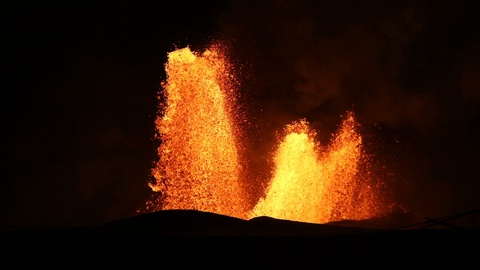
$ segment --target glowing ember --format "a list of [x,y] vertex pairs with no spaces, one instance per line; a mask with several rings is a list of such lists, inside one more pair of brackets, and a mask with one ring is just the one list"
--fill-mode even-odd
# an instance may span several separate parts
[[156,199],[148,204],[152,210],[171,209],[192,209],[239,217],[245,217],[246,210],[242,202],[244,197],[238,181],[240,172],[236,142],[231,114],[233,97],[227,95],[230,77],[227,62],[216,46],[200,55],[194,53],[188,48],[176,50],[168,54],[168,62],[166,66],[167,80],[162,85],[166,98],[162,114],[156,121],[156,126],[162,143],[158,149],[159,160],[152,171],[157,183],[150,185],[153,190],[160,193]]
[[300,121],[286,127],[286,136],[278,147],[275,156],[275,172],[265,198],[261,198],[251,213],[252,216],[269,216],[277,218],[316,223],[324,223],[332,221],[347,219],[365,219],[380,214],[381,209],[376,192],[373,188],[374,182],[369,176],[368,172],[362,172],[361,162],[367,162],[366,157],[362,150],[362,138],[357,132],[357,126],[353,113],[349,112],[344,119],[339,131],[334,137],[330,147],[322,148],[315,140],[315,132],[309,129],[308,124],[305,120]]

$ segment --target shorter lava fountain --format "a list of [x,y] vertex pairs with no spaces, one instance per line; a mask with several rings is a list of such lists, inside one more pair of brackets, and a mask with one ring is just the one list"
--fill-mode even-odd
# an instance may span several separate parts
[[166,66],[167,80],[161,84],[163,89],[160,99],[164,98],[156,124],[160,146],[158,150],[159,159],[152,171],[156,182],[149,185],[157,193],[147,204],[147,211],[174,209],[189,209],[209,212],[246,219],[261,216],[315,223],[323,223],[348,219],[355,220],[366,219],[383,214],[387,209],[381,187],[383,183],[369,171],[371,162],[363,147],[354,113],[350,111],[343,116],[343,121],[329,145],[320,145],[316,138],[316,133],[304,119],[286,126],[274,152],[274,164],[273,175],[263,197],[258,198],[258,202],[253,208],[248,206],[245,186],[257,183],[247,183],[240,175],[247,175],[243,170],[248,167],[241,164],[241,151],[248,148],[241,147],[243,136],[238,124],[240,113],[235,110],[235,90],[231,83],[234,79],[233,70],[220,46],[216,45],[201,54],[192,52],[189,48],[179,49],[169,53]]
[[309,128],[308,124],[304,119],[287,126],[284,131],[286,135],[280,143],[275,154],[275,172],[265,197],[260,199],[252,212],[252,216],[269,216],[284,219],[316,223],[324,223],[348,219],[355,220],[371,218],[382,211],[375,182],[368,177],[369,173],[363,170],[368,157],[364,152],[362,146],[362,139],[357,130],[358,125],[355,120],[353,112],[348,112],[345,116],[339,131],[334,135],[332,143],[325,147],[315,141],[316,132]]

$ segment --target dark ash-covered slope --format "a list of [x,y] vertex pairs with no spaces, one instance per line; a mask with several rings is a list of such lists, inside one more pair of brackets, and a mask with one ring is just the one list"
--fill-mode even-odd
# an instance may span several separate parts
[[426,263],[431,266],[453,263],[471,267],[480,266],[476,256],[480,250],[480,233],[478,229],[415,229],[405,230],[373,229],[350,226],[327,224],[313,224],[260,217],[248,221],[220,215],[190,210],[171,210],[145,214],[92,227],[21,231],[7,231],[0,234],[2,249],[1,261],[4,267],[13,268],[65,267],[70,268],[81,268],[103,266],[111,268],[130,266],[137,268],[154,268],[192,266],[217,266],[225,268],[238,267],[285,267],[306,268],[314,267],[371,266],[378,267],[395,264]]

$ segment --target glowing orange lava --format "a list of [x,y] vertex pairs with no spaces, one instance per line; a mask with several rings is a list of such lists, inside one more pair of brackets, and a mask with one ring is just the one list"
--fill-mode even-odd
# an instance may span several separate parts
[[360,169],[361,162],[368,162],[362,148],[362,139],[357,130],[357,125],[352,112],[348,112],[345,116],[339,131],[334,137],[331,145],[322,148],[315,140],[316,133],[309,128],[308,124],[304,119],[287,126],[285,131],[286,135],[278,147],[275,156],[275,172],[265,197],[260,199],[252,211],[250,216],[269,216],[277,218],[307,222],[318,223],[349,219],[356,220],[370,218],[381,213],[381,205],[376,191],[373,187],[375,184],[368,174]]
[[156,121],[157,130],[162,144],[158,147],[159,160],[152,172],[157,182],[150,185],[154,191],[159,192],[157,198],[149,203],[150,210],[175,209],[193,209],[237,217],[245,217],[245,211],[243,201],[244,196],[239,184],[240,164],[236,141],[234,125],[231,115],[233,97],[228,95],[230,75],[228,66],[225,58],[215,46],[200,55],[192,52],[189,48],[179,49],[168,54],[168,62],[166,66],[167,80],[162,85],[166,98],[163,111]]
[[258,216],[270,216],[276,218],[316,223],[321,223],[349,219],[366,219],[381,214],[385,210],[377,183],[369,171],[369,156],[364,152],[362,141],[353,112],[347,112],[338,131],[333,137],[329,145],[323,146],[316,141],[316,134],[304,119],[286,126],[285,133],[274,154],[275,168],[264,197],[260,198],[255,206],[248,203],[246,190],[255,190],[255,185],[260,188],[261,183],[248,183],[250,187],[240,181],[241,176],[246,174],[241,170],[249,167],[240,157],[240,143],[244,143],[239,128],[239,112],[235,110],[235,92],[231,83],[234,79],[226,57],[218,46],[214,46],[202,54],[192,52],[189,48],[179,49],[169,53],[166,67],[167,79],[162,84],[164,102],[160,106],[160,113],[155,122],[160,142],[158,153],[159,159],[152,170],[155,182],[149,185],[156,194],[147,204],[147,211],[174,209],[190,209],[221,214],[246,219]]

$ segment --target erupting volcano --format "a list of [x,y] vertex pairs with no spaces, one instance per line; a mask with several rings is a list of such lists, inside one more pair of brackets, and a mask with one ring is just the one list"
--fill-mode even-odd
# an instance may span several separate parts
[[240,179],[244,169],[240,156],[243,135],[238,126],[239,112],[235,110],[235,90],[231,82],[235,79],[228,61],[219,46],[213,46],[202,54],[194,53],[189,48],[179,49],[169,53],[166,66],[167,80],[162,83],[161,110],[156,122],[160,146],[158,150],[159,159],[152,171],[157,182],[149,185],[156,193],[155,197],[147,203],[148,210],[191,209],[221,214],[246,219],[258,216],[269,216],[277,218],[316,223],[323,223],[347,219],[366,219],[381,214],[385,209],[378,187],[382,184],[368,170],[368,157],[362,146],[362,139],[353,112],[347,112],[339,129],[333,136],[329,145],[323,146],[317,142],[316,133],[304,119],[286,126],[283,138],[278,142],[274,155],[275,167],[264,196],[259,198],[255,207],[248,207],[245,185],[257,185],[260,189],[260,183],[247,183],[248,179]]

